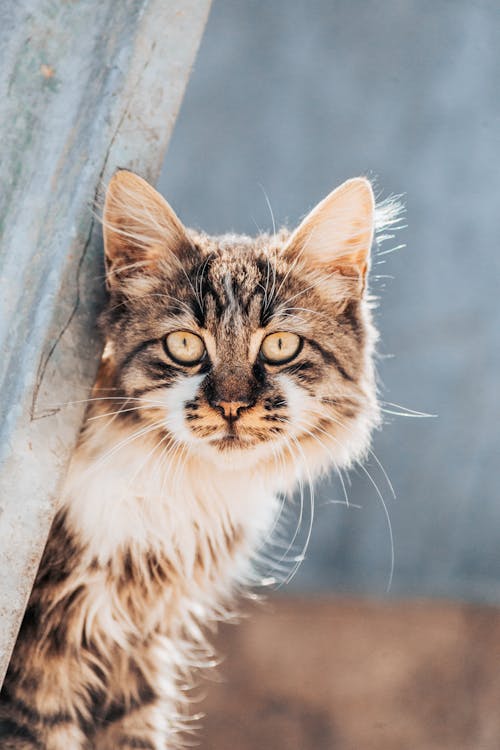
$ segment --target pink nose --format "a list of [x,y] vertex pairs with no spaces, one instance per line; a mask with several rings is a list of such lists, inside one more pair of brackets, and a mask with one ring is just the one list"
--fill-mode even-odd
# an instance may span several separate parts
[[240,401],[221,401],[223,400],[215,402],[214,406],[220,410],[224,418],[230,421],[234,421],[238,419],[242,410],[249,406],[248,402]]

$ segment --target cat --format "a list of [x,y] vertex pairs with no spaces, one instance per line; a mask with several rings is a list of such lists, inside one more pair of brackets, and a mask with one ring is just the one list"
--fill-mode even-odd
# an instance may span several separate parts
[[255,559],[277,520],[282,499],[302,481],[363,458],[379,418],[373,359],[376,336],[366,282],[375,224],[375,205],[371,183],[365,178],[350,179],[320,202],[295,230],[250,237],[231,234],[215,237],[185,228],[167,202],[145,180],[130,171],[120,170],[111,178],[104,201],[103,226],[108,301],[99,321],[106,342],[100,369],[0,699],[1,749],[6,750],[133,750],[167,750],[178,747],[189,724],[189,689],[192,671],[214,661],[205,633],[219,620],[231,615],[234,597],[255,579]]

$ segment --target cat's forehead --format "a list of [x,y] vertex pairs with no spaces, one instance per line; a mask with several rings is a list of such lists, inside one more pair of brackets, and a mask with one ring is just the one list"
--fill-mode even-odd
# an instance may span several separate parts
[[254,244],[250,242],[232,243],[227,242],[213,250],[207,258],[205,271],[202,277],[200,285],[202,291],[204,315],[204,326],[216,332],[224,331],[225,335],[233,338],[233,334],[240,336],[249,329],[257,328],[261,325],[262,305],[266,289],[264,268],[266,264]]
[[262,235],[256,238],[239,235],[229,234],[220,237],[196,236],[196,244],[201,252],[202,260],[195,272],[198,288],[203,297],[203,303],[206,314],[205,324],[212,327],[223,322],[229,327],[233,325],[239,328],[244,325],[254,328],[262,325],[262,309],[271,292],[271,288],[275,283],[278,267],[282,267],[281,252],[284,242],[284,234],[276,235]]
[[247,235],[232,233],[226,233],[222,235],[210,235],[194,230],[188,230],[190,238],[203,254],[215,254],[220,255],[221,259],[247,252],[256,256],[260,254],[275,253],[283,247],[291,233],[287,229],[281,228],[277,233],[271,234],[264,232],[255,237]]
[[244,294],[254,290],[261,281],[263,261],[265,263],[261,250],[257,243],[249,238],[235,238],[232,243],[224,238],[224,241],[214,248],[207,259],[207,268],[206,279],[217,292],[227,298],[227,303],[231,302],[232,293],[237,292]]

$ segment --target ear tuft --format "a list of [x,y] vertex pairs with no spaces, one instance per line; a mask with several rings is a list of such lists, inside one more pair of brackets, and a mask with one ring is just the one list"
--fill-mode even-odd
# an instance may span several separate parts
[[292,235],[285,250],[288,255],[302,259],[303,263],[314,270],[329,274],[335,273],[357,280],[356,288],[359,294],[364,288],[366,275],[374,232],[375,204],[373,192],[370,182],[365,178],[359,177],[348,180],[322,200],[306,217]]
[[146,272],[151,269],[160,259],[178,257],[181,251],[191,245],[185,229],[173,210],[161,195],[141,177],[127,170],[118,170],[111,179],[106,194],[103,216],[103,229],[108,289],[121,284],[129,276]]

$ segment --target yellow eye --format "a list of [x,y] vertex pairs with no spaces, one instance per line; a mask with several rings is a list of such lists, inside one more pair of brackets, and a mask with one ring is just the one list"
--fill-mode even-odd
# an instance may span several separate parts
[[278,332],[268,335],[263,341],[261,347],[261,353],[265,361],[275,364],[280,364],[285,363],[295,358],[300,351],[302,344],[302,339],[296,334],[289,332]]
[[188,331],[176,331],[167,335],[165,339],[165,347],[168,355],[176,362],[187,365],[193,365],[199,363],[205,354],[205,346],[203,341],[199,336]]

